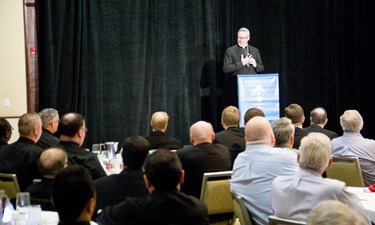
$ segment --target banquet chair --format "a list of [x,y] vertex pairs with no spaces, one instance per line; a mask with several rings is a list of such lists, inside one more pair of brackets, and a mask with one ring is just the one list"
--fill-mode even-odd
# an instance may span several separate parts
[[200,198],[207,206],[210,224],[211,225],[223,225],[234,224],[234,206],[232,197],[230,191],[230,180],[232,171],[223,171],[221,172],[212,172],[204,173],[203,178]]
[[235,217],[237,217],[239,221],[240,225],[252,225],[252,221],[251,220],[250,215],[243,201],[242,197],[233,192],[231,192],[232,197],[234,202],[234,209]]
[[18,183],[16,174],[12,174],[0,173],[0,189],[4,190],[9,199],[17,198],[16,197],[17,193],[21,192],[20,191],[19,185]]
[[268,217],[269,221],[269,225],[305,225],[308,224],[304,221],[300,221],[289,219],[282,218],[272,215],[271,215]]
[[345,182],[347,186],[360,187],[365,187],[361,169],[358,157],[347,157],[333,156],[333,161],[331,165],[326,171],[327,177],[330,178],[339,180]]

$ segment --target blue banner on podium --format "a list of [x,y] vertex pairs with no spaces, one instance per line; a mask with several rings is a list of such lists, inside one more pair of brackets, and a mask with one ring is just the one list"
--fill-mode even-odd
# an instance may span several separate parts
[[239,109],[241,116],[240,126],[243,127],[244,125],[244,115],[248,109],[253,108],[258,108],[262,110],[269,121],[272,122],[272,121],[280,118],[279,99],[279,80],[278,74],[263,74],[259,75],[237,75],[238,89],[238,97]]

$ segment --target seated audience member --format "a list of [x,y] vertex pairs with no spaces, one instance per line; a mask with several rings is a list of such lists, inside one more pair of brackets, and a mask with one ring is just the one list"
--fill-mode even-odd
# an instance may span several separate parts
[[219,132],[215,134],[215,142],[222,144],[228,147],[228,148],[232,146],[235,142],[245,142],[244,139],[244,133],[243,129],[239,128],[240,117],[240,113],[237,107],[233,106],[227,106],[223,111],[221,117],[221,123],[224,129],[224,130]]
[[368,186],[375,183],[375,140],[369,139],[363,137],[360,132],[363,127],[363,121],[362,117],[358,111],[354,110],[347,110],[340,118],[340,123],[342,128],[344,132],[342,136],[336,138],[331,141],[332,149],[332,156],[353,156],[358,157],[360,164],[364,181],[366,186]]
[[15,142],[11,144],[5,146],[1,149],[0,154],[0,173],[15,173],[20,187],[20,190],[23,191],[32,183],[33,179],[40,178],[37,163],[40,155],[43,150],[42,148],[36,145],[36,143],[39,139],[41,135],[42,131],[42,123],[40,117],[38,113],[26,113],[21,116],[18,121],[19,139]]
[[287,117],[282,117],[282,118],[275,120],[271,123],[271,125],[275,138],[275,143],[274,147],[280,148],[284,148],[290,150],[292,149],[294,142],[294,127],[290,120],[291,119],[285,118]]
[[52,200],[59,216],[59,225],[89,225],[91,221],[91,224],[95,224],[91,220],[93,214],[95,209],[96,200],[95,195],[95,188],[89,171],[85,167],[78,165],[70,165],[55,176],[52,189]]
[[203,121],[198,121],[191,126],[190,131],[190,138],[192,145],[183,148],[177,151],[177,153],[182,163],[185,173],[185,180],[181,187],[181,191],[187,194],[200,198],[201,189],[202,185],[203,173],[208,172],[226,171],[231,170],[231,157],[228,148],[221,144],[213,144],[215,137],[212,125],[210,123]]
[[8,141],[10,140],[12,133],[12,127],[8,121],[4,118],[0,118],[0,151],[4,146],[8,145]]
[[47,108],[40,111],[39,114],[41,118],[42,122],[43,131],[41,137],[37,143],[37,145],[45,149],[49,147],[54,147],[58,145],[59,141],[59,139],[53,135],[53,134],[57,132],[59,123],[59,116],[58,111],[52,108]]
[[299,168],[296,174],[287,176],[279,176],[272,182],[272,207],[274,214],[279,217],[304,221],[311,208],[321,201],[326,200],[338,200],[348,205],[367,218],[365,211],[358,199],[356,195],[347,191],[345,183],[341,181],[322,177],[322,173],[330,166],[332,162],[330,141],[328,137],[321,133],[312,132],[302,139],[298,154],[298,158]]
[[106,176],[106,174],[98,159],[96,155],[80,147],[81,146],[86,136],[87,128],[83,116],[77,113],[69,113],[62,116],[59,127],[60,139],[59,145],[67,152],[69,164],[73,165],[78,164],[83,166],[87,168],[91,172],[93,180],[101,177]]
[[97,205],[96,205],[97,209],[102,209],[107,206],[111,206],[119,203],[128,197],[136,197],[143,196],[148,194],[147,188],[145,186],[143,179],[142,165],[150,148],[148,141],[143,136],[133,136],[126,139],[123,143],[122,157],[123,163],[123,170],[118,174],[113,174],[109,176],[102,177],[94,181],[96,188]]
[[291,120],[295,128],[294,139],[294,143],[293,148],[298,149],[302,138],[307,135],[307,132],[303,130],[303,128],[302,126],[305,120],[304,111],[300,105],[293,103],[286,107],[284,111],[287,118]]
[[26,190],[26,192],[29,192],[32,205],[33,204],[40,204],[43,210],[52,210],[52,202],[50,201],[51,197],[52,189],[52,184],[56,174],[67,166],[68,162],[68,159],[65,151],[59,148],[53,148],[55,147],[44,150],[41,154],[38,161],[38,165],[41,177],[42,177],[40,182],[36,182],[30,185]]
[[178,149],[183,147],[183,144],[178,140],[172,137],[167,135],[166,132],[168,125],[169,117],[167,113],[163,112],[159,111],[161,112],[156,112],[152,115],[151,122],[152,131],[148,137],[146,137],[146,138],[150,144],[150,148],[153,149]]
[[260,116],[256,116],[246,123],[245,131],[246,145],[245,151],[239,154],[234,163],[231,181],[231,190],[243,198],[246,207],[252,216],[254,223],[263,225],[268,224],[268,216],[272,214],[271,205],[271,184],[274,178],[279,175],[290,175],[294,174],[298,167],[297,160],[297,154],[292,150],[285,148],[274,148],[275,140],[271,125],[267,119]]
[[119,204],[114,206],[107,207],[97,216],[97,223],[106,225],[119,224],[136,224],[141,225],[160,224],[191,225],[208,224],[208,214],[206,205],[198,199],[187,195],[179,191],[180,186],[183,182],[184,178],[184,172],[180,161],[176,153],[170,151],[161,149],[154,152],[147,157],[144,163],[144,180],[151,195],[135,198],[128,198]]
[[308,213],[307,220],[307,225],[368,225],[367,221],[359,214],[345,204],[339,201],[335,200],[326,200],[319,203]]
[[[230,148],[230,150],[229,148],[231,154],[232,164],[232,166],[238,154],[244,151],[246,147],[246,143],[245,139],[235,142]],[[244,124],[246,127],[246,123],[252,118],[256,116],[258,116],[265,117],[265,116],[264,112],[260,109],[256,108],[251,108],[247,110],[244,116]]]
[[307,133],[316,132],[322,133],[327,135],[331,140],[334,138],[338,137],[337,133],[326,129],[324,129],[324,126],[328,123],[327,114],[324,108],[320,107],[317,108],[313,109],[310,113],[310,126],[304,129]]

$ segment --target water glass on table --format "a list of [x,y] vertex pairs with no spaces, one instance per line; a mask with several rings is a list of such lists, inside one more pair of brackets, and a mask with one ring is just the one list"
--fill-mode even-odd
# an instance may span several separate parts
[[16,200],[16,211],[21,214],[26,214],[28,206],[30,206],[30,196],[29,192],[19,192],[21,193],[17,193]]

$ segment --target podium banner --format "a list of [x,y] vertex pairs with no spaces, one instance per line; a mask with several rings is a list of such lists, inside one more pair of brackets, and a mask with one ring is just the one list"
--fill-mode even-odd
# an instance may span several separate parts
[[244,127],[244,115],[248,109],[253,108],[257,108],[261,109],[264,113],[267,119],[271,122],[275,120],[280,118],[279,99],[279,79],[278,74],[259,74],[257,75],[237,75],[238,89],[238,97],[239,109],[241,116],[240,127]]

